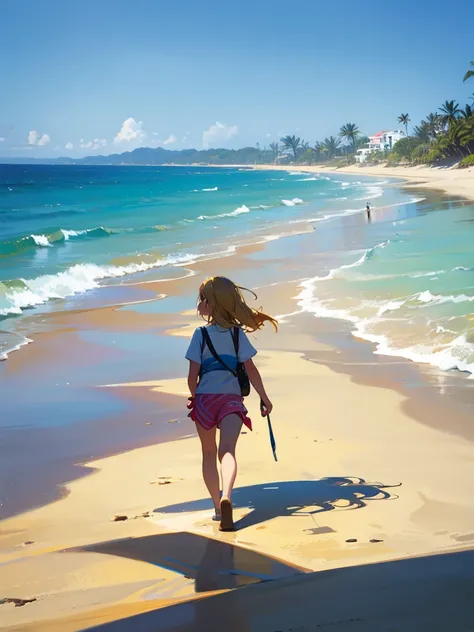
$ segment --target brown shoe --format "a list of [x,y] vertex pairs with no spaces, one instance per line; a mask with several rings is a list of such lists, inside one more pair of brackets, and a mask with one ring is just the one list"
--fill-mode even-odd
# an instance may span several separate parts
[[221,520],[219,530],[225,532],[234,531],[233,515],[233,511],[231,501],[227,498],[223,497],[220,502],[221,516]]

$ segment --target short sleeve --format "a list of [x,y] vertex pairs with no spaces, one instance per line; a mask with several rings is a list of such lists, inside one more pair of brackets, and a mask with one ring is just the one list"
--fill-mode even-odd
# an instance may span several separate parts
[[256,350],[250,342],[245,332],[241,328],[239,331],[239,362],[243,363],[247,361],[253,357],[257,354]]
[[190,344],[186,353],[186,359],[201,364],[202,331],[198,328],[195,331],[192,337]]

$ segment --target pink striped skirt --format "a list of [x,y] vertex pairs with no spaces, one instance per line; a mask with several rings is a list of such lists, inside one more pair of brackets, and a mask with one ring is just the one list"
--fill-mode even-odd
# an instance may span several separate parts
[[226,394],[199,394],[187,405],[191,412],[187,415],[196,423],[207,430],[219,425],[223,418],[231,414],[238,414],[242,419],[243,424],[252,430],[251,420],[247,415],[247,410],[243,403],[243,399],[240,395]]

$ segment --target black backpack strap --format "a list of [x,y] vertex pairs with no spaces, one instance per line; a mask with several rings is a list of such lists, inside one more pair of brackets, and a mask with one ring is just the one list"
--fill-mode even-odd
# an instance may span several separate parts
[[201,327],[201,331],[203,336],[203,340],[208,347],[210,352],[213,356],[223,367],[234,375],[234,377],[237,377],[237,373],[231,369],[227,365],[220,357],[217,353],[210,338],[208,331],[205,327]]
[[238,364],[239,362],[239,342],[240,328],[238,327],[234,327],[232,332],[232,336],[234,345],[235,352],[236,354]]
[[200,327],[201,335],[202,339],[201,340],[201,359],[202,361],[202,356],[204,349],[205,345],[204,328],[205,327]]

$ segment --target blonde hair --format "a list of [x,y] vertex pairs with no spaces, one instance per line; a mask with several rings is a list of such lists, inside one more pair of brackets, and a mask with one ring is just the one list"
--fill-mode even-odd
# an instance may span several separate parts
[[[210,308],[212,321],[225,328],[230,328],[235,326],[242,327],[245,331],[252,332],[262,328],[265,322],[270,322],[277,332],[278,326],[277,321],[272,317],[259,310],[249,307],[246,303],[241,291],[246,289],[236,285],[226,277],[210,277],[200,286],[199,293],[199,301],[206,300]],[[255,299],[257,298],[256,294],[247,289],[254,295]]]

